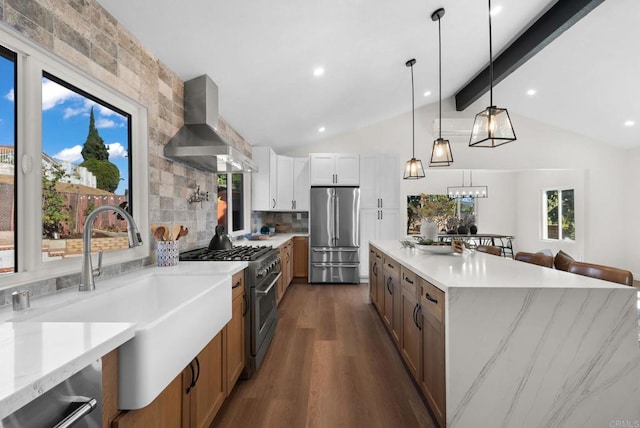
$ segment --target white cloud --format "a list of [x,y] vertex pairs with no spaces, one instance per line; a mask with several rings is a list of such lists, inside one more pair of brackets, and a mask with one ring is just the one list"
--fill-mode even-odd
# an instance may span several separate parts
[[79,161],[83,159],[81,153],[82,149],[82,145],[76,145],[70,148],[66,148],[62,150],[53,156],[53,158],[74,163]]
[[118,142],[116,142],[108,144],[109,159],[112,160],[120,158],[126,158],[128,154],[126,149],[122,146],[122,144]]
[[59,104],[71,99],[78,99],[82,98],[80,95],[50,80],[43,79],[42,88],[42,110],[48,110]]
[[65,107],[63,118],[67,119],[74,116],[81,115],[87,115],[87,111],[86,109],[82,107],[78,108],[67,107],[66,109]]
[[5,96],[6,99],[12,102],[14,101],[15,97],[14,89],[12,88]]
[[113,128],[117,126],[115,122],[112,120],[103,118],[99,118],[95,123],[96,128],[100,129],[105,128]]

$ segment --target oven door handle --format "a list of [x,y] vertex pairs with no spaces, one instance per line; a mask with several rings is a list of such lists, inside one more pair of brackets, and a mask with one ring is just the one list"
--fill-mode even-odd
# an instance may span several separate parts
[[267,288],[263,290],[256,289],[256,294],[259,295],[267,295],[280,278],[282,275],[283,274],[279,272],[275,278]]
[[312,263],[312,266],[315,267],[325,268],[332,267],[338,267],[355,268],[359,267],[359,264],[355,263]]

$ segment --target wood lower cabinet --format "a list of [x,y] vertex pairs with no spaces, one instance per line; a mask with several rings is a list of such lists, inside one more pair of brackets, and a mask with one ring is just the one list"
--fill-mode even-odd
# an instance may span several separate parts
[[371,248],[371,253],[369,258],[370,268],[369,282],[370,284],[370,297],[372,302],[375,306],[380,314],[383,312],[384,298],[384,286],[383,262],[381,253]]
[[183,393],[182,397],[183,409],[182,427],[194,428],[209,427],[218,411],[222,405],[226,397],[224,367],[224,359],[225,359],[223,342],[224,329],[211,340],[192,362],[193,374],[189,366],[183,373]]
[[278,305],[284,296],[293,276],[293,259],[292,261],[293,245],[292,240],[290,239],[280,246],[280,265],[282,274],[276,286],[276,299]]
[[[420,305],[416,295],[415,288],[406,287],[403,283],[401,294],[402,327],[401,332],[400,346],[402,355],[409,370],[415,379],[419,379],[421,364],[421,351],[422,341],[421,326],[419,325],[418,316],[420,309]],[[403,276],[405,282],[407,278]]]
[[444,426],[446,419],[445,352],[445,294],[436,287],[423,280],[421,302],[423,308],[422,355],[422,373],[420,377],[419,384],[440,426]]
[[225,380],[225,388],[227,397],[233,388],[244,368],[246,363],[245,336],[245,315],[248,308],[245,290],[245,285],[244,270],[234,275],[232,279],[232,317],[228,324],[224,327],[224,344],[226,361]]
[[308,276],[308,237],[301,236],[293,237],[293,248],[292,252],[293,264],[293,279],[302,279],[305,283]]

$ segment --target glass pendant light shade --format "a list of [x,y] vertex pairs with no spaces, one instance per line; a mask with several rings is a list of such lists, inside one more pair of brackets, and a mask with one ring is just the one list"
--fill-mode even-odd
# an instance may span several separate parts
[[470,147],[484,147],[493,148],[516,140],[515,132],[512,125],[507,109],[502,108],[498,108],[493,105],[493,72],[492,49],[491,5],[491,0],[488,0],[489,20],[489,43],[490,99],[490,106],[476,115],[469,144]]
[[423,168],[421,160],[417,159],[415,157],[407,161],[405,167],[404,175],[404,179],[420,179],[425,177],[424,168]]
[[412,100],[412,158],[405,164],[404,179],[420,179],[425,177],[424,169],[420,160],[415,158],[415,115],[414,92],[413,66],[416,62],[416,59],[410,59],[405,64],[406,66],[411,68],[411,78]]
[[469,146],[480,147],[496,147],[516,140],[515,134],[507,109],[499,108],[491,106],[476,115],[470,140]]
[[432,151],[429,167],[449,166],[453,163],[453,159],[450,145],[449,140],[439,138],[434,141]]

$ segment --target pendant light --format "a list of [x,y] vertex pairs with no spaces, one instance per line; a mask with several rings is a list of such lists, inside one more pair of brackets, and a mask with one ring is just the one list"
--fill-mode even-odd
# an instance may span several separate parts
[[444,8],[438,8],[431,16],[432,21],[438,21],[439,48],[439,137],[434,141],[432,151],[429,167],[433,167],[450,166],[453,162],[452,152],[449,141],[442,138],[442,117],[441,100],[442,96],[441,73],[442,69],[441,52],[441,30],[440,19],[444,16],[445,12]]
[[425,175],[421,160],[415,158],[415,115],[414,92],[413,66],[416,62],[416,59],[410,59],[405,64],[406,66],[411,68],[412,106],[412,157],[406,164],[404,174],[404,179],[420,179],[425,177]]
[[465,174],[463,169],[462,174],[462,186],[451,186],[447,187],[447,193],[450,198],[454,199],[458,199],[470,197],[479,198],[488,198],[488,186],[474,186],[472,178],[472,171],[470,171],[470,185],[465,187],[465,180],[464,178]]
[[488,0],[489,8],[489,44],[490,64],[490,105],[483,111],[476,115],[469,144],[470,147],[488,147],[492,148],[516,140],[515,132],[511,123],[507,109],[498,108],[493,105],[493,71],[492,48],[491,9],[491,0]]

